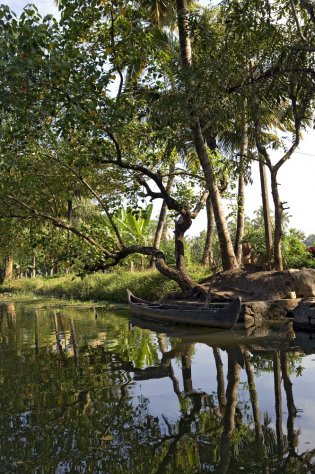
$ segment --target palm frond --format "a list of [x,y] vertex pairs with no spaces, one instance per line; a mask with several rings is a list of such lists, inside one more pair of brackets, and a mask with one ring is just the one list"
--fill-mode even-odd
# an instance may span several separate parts
[[173,16],[175,11],[175,7],[174,3],[167,0],[142,0],[142,4],[144,8],[148,13],[151,20],[155,25],[161,26],[165,21],[168,17]]

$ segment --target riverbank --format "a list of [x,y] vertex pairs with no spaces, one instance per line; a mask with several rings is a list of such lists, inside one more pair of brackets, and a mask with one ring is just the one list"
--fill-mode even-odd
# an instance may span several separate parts
[[135,272],[117,271],[106,274],[97,273],[81,278],[72,274],[59,277],[40,277],[5,281],[0,287],[0,299],[19,299],[27,300],[36,297],[48,297],[71,300],[82,301],[91,301],[117,303],[127,303],[126,287],[139,296],[146,299],[153,300],[164,298],[172,292],[180,291],[176,283],[164,277],[155,270],[147,270],[143,272]]

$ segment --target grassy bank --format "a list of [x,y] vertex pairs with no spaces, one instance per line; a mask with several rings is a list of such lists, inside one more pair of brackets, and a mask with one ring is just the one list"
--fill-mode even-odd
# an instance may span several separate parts
[[137,294],[137,296],[152,300],[163,297],[179,289],[176,283],[167,279],[154,270],[148,270],[143,272],[135,272],[117,271],[107,274],[102,274],[98,273],[89,275],[82,279],[73,275],[68,275],[60,277],[38,277],[31,279],[21,279],[9,281],[5,281],[0,287],[0,293],[5,295],[10,294],[17,297],[29,298],[34,297],[49,297],[85,301],[91,300],[96,301],[102,301],[118,303],[127,303],[126,288]]

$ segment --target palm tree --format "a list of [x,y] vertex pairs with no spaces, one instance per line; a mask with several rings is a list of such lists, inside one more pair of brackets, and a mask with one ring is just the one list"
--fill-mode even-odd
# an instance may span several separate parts
[[[207,187],[210,193],[212,205],[216,222],[222,257],[223,269],[231,269],[239,267],[236,259],[231,238],[223,210],[219,188],[217,184],[198,117],[194,109],[193,102],[187,105],[191,111],[191,121],[188,125],[191,131],[194,145],[202,169],[205,176]],[[179,37],[180,53],[182,65],[183,69],[189,71],[192,65],[192,53],[191,44],[188,27],[188,13],[192,7],[192,3],[188,0],[176,0],[176,2],[164,0],[141,0],[141,4],[151,13],[151,20],[160,23],[167,18],[167,13],[176,11],[178,33]],[[189,79],[186,82],[186,89],[189,89]]]
[[[212,205],[216,223],[222,258],[223,269],[228,270],[238,268],[238,263],[234,251],[232,242],[223,210],[219,188],[215,177],[214,172],[206,146],[199,119],[194,110],[193,104],[189,104],[191,110],[191,122],[190,127],[196,152],[203,170],[206,182],[211,198]],[[187,14],[188,16],[188,6],[186,0],[176,0],[177,14],[177,20],[179,35],[180,48],[182,65],[183,69],[190,70],[192,65],[192,55],[191,44],[189,36]],[[188,82],[185,87],[189,88]]]
[[[235,254],[239,264],[241,264],[242,258],[242,240],[244,235],[245,223],[245,211],[244,207],[245,203],[245,183],[244,168],[246,159],[247,159],[249,147],[248,132],[248,123],[245,110],[244,112],[241,137],[240,156],[238,175],[239,173],[238,182],[237,209],[237,223],[235,240],[234,244],[234,248]],[[244,110],[246,106],[246,100],[244,106],[245,104]]]
[[[217,183],[200,124],[198,116],[194,108],[194,104],[189,102],[188,107],[191,111],[191,120],[187,123],[187,127],[191,132],[195,149],[197,153],[201,167],[205,177],[206,184],[211,196],[211,200],[215,218],[222,256],[223,269],[230,269],[237,268],[238,264],[235,256],[232,242],[223,210],[219,188]],[[168,0],[140,0],[139,2],[148,12],[151,12],[151,22],[160,25],[171,20],[172,16],[176,11],[176,19],[178,31],[182,65],[182,69],[191,70],[192,58],[191,45],[188,28],[188,11],[193,7],[193,2],[188,0],[176,0],[176,2]],[[122,79],[122,71],[117,68],[117,71]],[[187,79],[186,84],[187,90],[191,87]],[[62,6],[63,2],[59,0],[58,4]],[[181,227],[187,227],[187,223]],[[121,86],[123,81],[121,80]]]

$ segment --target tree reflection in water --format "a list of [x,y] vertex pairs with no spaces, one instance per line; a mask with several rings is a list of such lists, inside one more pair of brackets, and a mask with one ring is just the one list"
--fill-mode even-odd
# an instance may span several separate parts
[[[295,348],[280,330],[281,337],[249,338],[213,333],[177,338],[138,327],[129,330],[128,318],[124,315],[98,311],[98,318],[89,310],[65,308],[54,309],[10,304],[0,306],[0,384],[0,412],[2,421],[0,431],[0,458],[3,472],[74,472],[137,473],[210,472],[227,473],[312,472],[315,459],[315,450],[300,452],[298,431],[294,427],[297,411],[291,378],[295,362],[300,363],[301,348]],[[257,388],[257,374],[263,378],[273,371],[274,406],[262,415],[258,403],[266,394]],[[203,385],[213,387],[213,392],[194,387],[194,368],[206,348],[209,369],[203,375]],[[150,388],[156,382],[163,391],[162,399],[157,402]],[[148,391],[148,395],[139,394],[140,388]],[[281,419],[287,415],[286,429]],[[168,403],[176,408],[167,411]]]

